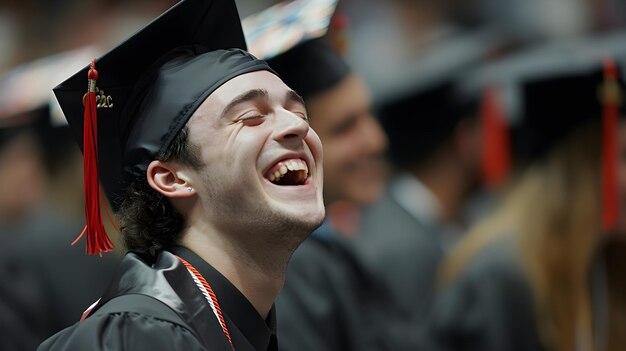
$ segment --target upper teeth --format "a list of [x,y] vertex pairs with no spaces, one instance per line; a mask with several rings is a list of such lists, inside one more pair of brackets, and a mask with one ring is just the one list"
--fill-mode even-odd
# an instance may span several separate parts
[[288,171],[305,171],[308,175],[308,169],[307,164],[303,160],[297,159],[290,159],[292,160],[283,161],[279,162],[275,168],[274,172],[269,174],[269,180],[273,182],[277,181],[283,177]]

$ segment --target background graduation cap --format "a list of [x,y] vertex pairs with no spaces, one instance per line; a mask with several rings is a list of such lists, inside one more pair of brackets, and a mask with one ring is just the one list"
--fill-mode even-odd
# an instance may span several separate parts
[[462,74],[455,88],[455,95],[462,101],[480,101],[479,109],[483,134],[483,141],[481,165],[483,178],[486,186],[492,189],[497,189],[504,185],[509,177],[510,168],[515,168],[520,166],[519,158],[514,155],[515,148],[513,142],[520,139],[515,137],[519,130],[521,105],[520,81],[534,75],[540,76],[545,72],[571,66],[578,58],[582,44],[580,40],[574,40],[565,42],[557,42],[538,46],[512,54],[498,60],[490,60]]
[[298,0],[289,2],[284,1],[243,20],[243,25],[250,52],[267,61],[272,68],[278,73],[286,84],[296,91],[306,99],[333,87],[350,73],[350,69],[337,52],[324,37],[327,33],[331,24],[331,19],[335,11],[337,0]]
[[613,50],[599,46],[595,38],[544,45],[526,50],[489,65],[475,73],[474,79],[467,79],[468,85],[480,86],[484,89],[497,89],[502,116],[513,133],[513,156],[519,168],[543,157],[560,141],[574,129],[583,127],[593,122],[601,122],[603,130],[602,140],[603,212],[603,224],[606,231],[614,227],[617,217],[617,188],[616,173],[617,151],[617,125],[619,115],[624,116],[624,85],[618,69],[611,57]]
[[276,56],[307,40],[324,36],[327,32],[330,21],[336,7],[338,0],[296,0],[292,1],[282,1],[256,14],[248,16],[241,22],[250,53],[259,58],[267,60]]
[[18,115],[42,108],[50,105],[51,125],[58,126],[67,126],[67,122],[51,90],[61,81],[81,68],[95,56],[97,52],[96,47],[85,47],[64,52],[38,59],[15,67],[0,78],[0,119]]
[[[85,155],[85,177],[87,252],[91,254],[108,251],[112,248],[101,222],[99,178],[115,211],[120,205],[127,187],[135,178],[144,177],[147,166],[156,156],[165,151],[193,113],[210,93],[227,81],[241,74],[261,70],[271,70],[268,65],[242,50],[246,47],[237,9],[233,0],[188,0],[180,2],[137,33],[96,61],[98,71],[86,67],[55,88],[54,92]],[[88,75],[89,79],[89,93],[84,94]],[[82,96],[86,96],[84,108]]]
[[45,57],[16,67],[4,75],[0,80],[0,127],[13,124],[12,120],[28,123],[36,133],[43,146],[42,150],[46,166],[50,171],[54,171],[60,167],[62,163],[59,157],[76,147],[60,106],[56,100],[52,91],[53,87],[69,75],[83,67],[85,63],[92,59],[97,50],[93,47],[81,48]]
[[428,49],[408,65],[403,75],[402,68],[397,68],[395,84],[388,83],[388,89],[376,97],[375,102],[381,124],[387,133],[390,141],[389,150],[390,157],[399,167],[406,167],[427,157],[445,141],[461,118],[474,116],[480,97],[460,96],[457,91],[457,86],[464,73],[477,67],[490,57],[499,44],[498,38],[488,31],[478,31],[471,33],[457,33]]

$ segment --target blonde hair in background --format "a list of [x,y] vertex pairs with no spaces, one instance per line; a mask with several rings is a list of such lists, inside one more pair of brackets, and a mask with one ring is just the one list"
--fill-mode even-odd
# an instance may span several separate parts
[[[500,237],[512,236],[519,249],[522,268],[528,279],[532,290],[539,337],[547,349],[560,351],[593,350],[593,318],[590,289],[590,272],[592,259],[600,238],[600,134],[599,125],[579,127],[552,148],[545,157],[528,168],[506,197],[502,207],[471,230],[444,264],[440,272],[440,284],[447,284],[460,274],[463,268],[481,249]],[[622,300],[621,312],[612,310],[614,306],[610,306],[609,350],[617,350],[615,333],[626,333],[624,322],[620,326],[617,321],[624,321],[624,304]],[[615,295],[613,286],[609,284],[609,296]]]

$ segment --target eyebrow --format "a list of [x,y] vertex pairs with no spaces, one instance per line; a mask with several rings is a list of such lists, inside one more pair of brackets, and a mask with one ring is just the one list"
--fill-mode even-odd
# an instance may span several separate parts
[[268,99],[269,95],[268,91],[264,89],[253,89],[248,91],[247,91],[236,97],[231,101],[227,105],[223,110],[219,118],[221,118],[228,114],[228,112],[238,105],[245,102],[258,99]]
[[305,105],[305,102],[303,98],[297,93],[293,90],[289,90],[286,95],[286,101],[289,102],[295,102]]

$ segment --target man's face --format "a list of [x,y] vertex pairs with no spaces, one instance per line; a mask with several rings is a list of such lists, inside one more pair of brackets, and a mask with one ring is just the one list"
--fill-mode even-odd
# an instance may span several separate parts
[[384,170],[382,157],[387,145],[387,140],[377,121],[370,112],[370,97],[364,84],[356,75],[350,75],[343,80],[334,88],[311,98],[307,102],[312,127],[317,131],[324,145],[325,153],[324,161],[325,167],[325,187],[324,196],[327,204],[342,200],[348,201],[361,205],[365,205],[377,199],[384,189]]
[[227,82],[210,95],[188,122],[189,132],[189,142],[198,147],[203,165],[198,171],[191,172],[193,184],[203,204],[206,218],[212,225],[225,232],[276,232],[280,231],[309,232],[318,227],[325,215],[322,194],[323,177],[322,166],[322,146],[317,134],[309,127],[307,112],[300,97],[291,90],[275,75],[266,71],[259,71],[241,75]]

